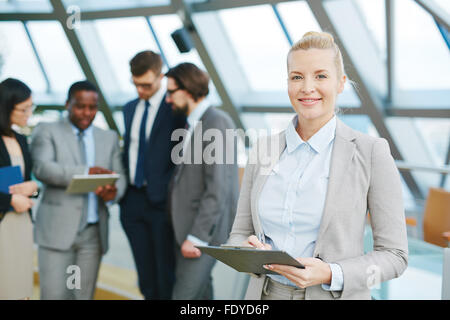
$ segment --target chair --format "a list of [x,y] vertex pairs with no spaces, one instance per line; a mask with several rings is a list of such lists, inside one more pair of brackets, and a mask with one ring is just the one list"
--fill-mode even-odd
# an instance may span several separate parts
[[[450,193],[441,188],[430,188],[426,201],[423,220],[423,229],[424,241],[443,247],[450,247]],[[406,225],[417,227],[417,219],[410,217],[406,217]]]

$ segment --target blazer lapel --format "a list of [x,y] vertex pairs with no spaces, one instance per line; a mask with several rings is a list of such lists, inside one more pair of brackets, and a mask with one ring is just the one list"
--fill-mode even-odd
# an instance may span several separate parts
[[343,188],[345,188],[342,183],[349,167],[355,151],[355,145],[353,142],[355,135],[352,129],[348,127],[337,118],[336,133],[331,159],[329,179],[323,214],[316,243],[316,249],[319,247],[319,243],[331,220],[334,212],[333,209],[335,203],[339,202],[339,191]]
[[[269,157],[270,161],[266,166],[259,163],[257,175],[254,182],[254,186],[251,193],[251,212],[253,213],[253,217],[255,232],[263,237],[263,241],[265,241],[263,232],[259,217],[258,204],[258,200],[262,191],[263,187],[271,173],[273,168],[278,162],[282,153],[286,147],[286,142],[285,130],[265,141],[271,140],[265,144],[261,143],[257,146],[259,148],[257,157],[263,155]],[[265,162],[268,158],[258,159],[258,164],[261,159]]]
[[68,146],[68,148],[74,159],[75,163],[80,164],[84,163],[83,162],[81,158],[81,155],[79,151],[78,139],[76,135],[74,134],[73,129],[68,119],[67,119],[62,123],[63,129],[63,134],[67,137],[63,140],[65,140]]

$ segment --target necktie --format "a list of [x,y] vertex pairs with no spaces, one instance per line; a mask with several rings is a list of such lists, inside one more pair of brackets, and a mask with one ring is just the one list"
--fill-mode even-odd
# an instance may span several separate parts
[[142,118],[140,126],[139,136],[139,140],[138,155],[136,168],[135,179],[135,186],[139,188],[143,186],[145,178],[144,173],[145,154],[146,138],[146,126],[148,114],[149,105],[150,105],[148,101],[145,101],[145,109]]
[[[79,227],[79,231],[81,231],[86,227],[87,223],[88,200],[88,195],[87,193],[83,195],[82,213]],[[80,154],[80,156],[82,164],[87,164],[86,150],[85,145],[83,138],[85,134],[84,133],[83,131],[79,131],[78,134],[78,142]]]

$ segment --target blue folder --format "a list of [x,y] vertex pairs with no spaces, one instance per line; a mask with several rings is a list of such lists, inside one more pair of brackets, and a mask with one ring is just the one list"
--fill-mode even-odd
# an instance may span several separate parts
[[0,170],[0,192],[9,194],[9,186],[17,184],[23,182],[22,172],[21,174],[20,166],[8,166],[6,167],[1,167]]

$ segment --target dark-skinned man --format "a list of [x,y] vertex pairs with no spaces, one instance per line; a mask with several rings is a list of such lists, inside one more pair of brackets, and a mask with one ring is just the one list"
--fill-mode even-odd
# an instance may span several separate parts
[[[98,109],[98,95],[96,87],[88,81],[75,82],[70,88],[66,104],[69,117],[54,123],[41,123],[34,129],[31,147],[35,176],[46,186],[36,215],[35,232],[35,240],[39,247],[38,253],[41,299],[63,300],[76,299],[88,300],[93,298],[101,257],[108,249],[108,204],[118,201],[123,194],[126,186],[117,134],[113,131],[100,129],[92,125]],[[105,174],[114,172],[122,175],[116,184],[98,188],[95,192],[84,194],[69,194],[64,192],[75,174]]]

